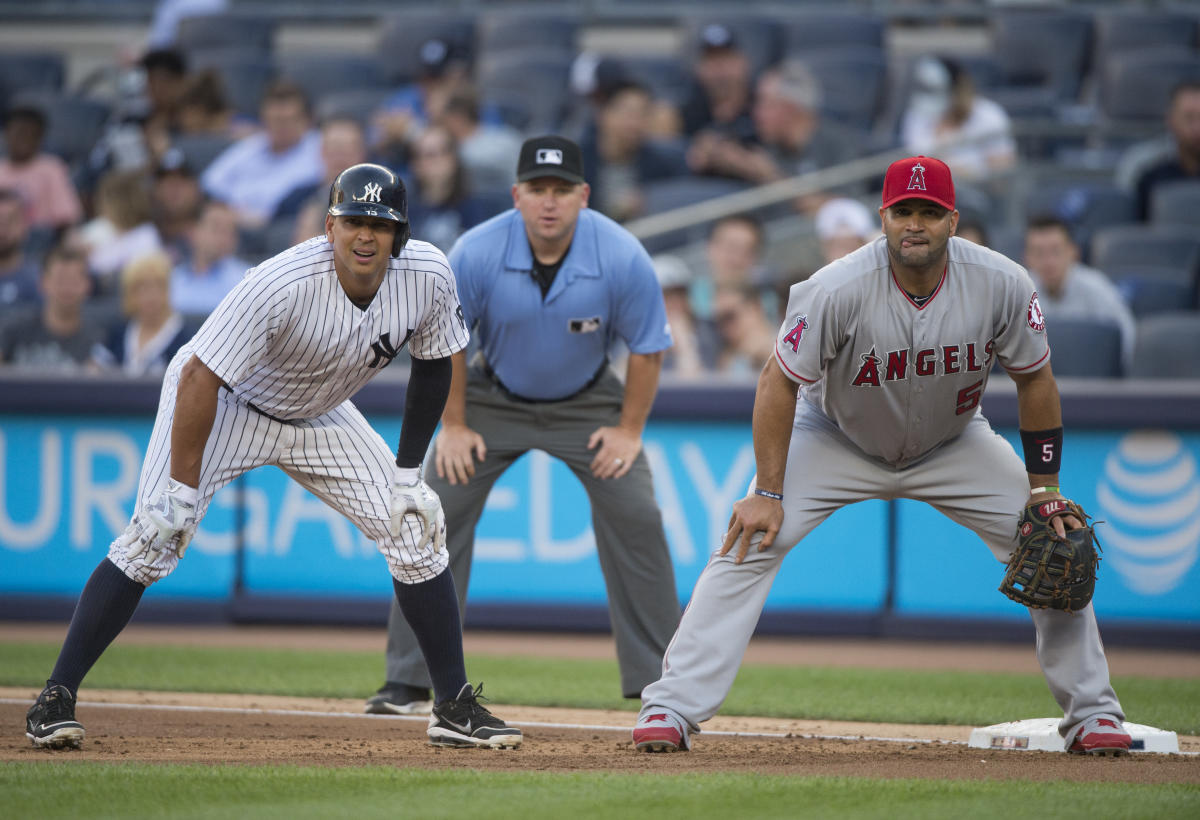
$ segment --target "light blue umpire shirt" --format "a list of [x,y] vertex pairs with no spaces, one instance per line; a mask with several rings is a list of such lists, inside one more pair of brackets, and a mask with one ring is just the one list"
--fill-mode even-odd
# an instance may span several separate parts
[[520,212],[512,208],[462,234],[449,254],[467,327],[476,335],[485,359],[504,387],[524,398],[549,401],[571,396],[589,384],[605,362],[612,342],[619,336],[634,354],[651,354],[673,345],[661,291],[648,254],[638,240],[618,223],[586,207],[580,211],[570,248],[544,300],[539,285],[532,276],[533,256]]

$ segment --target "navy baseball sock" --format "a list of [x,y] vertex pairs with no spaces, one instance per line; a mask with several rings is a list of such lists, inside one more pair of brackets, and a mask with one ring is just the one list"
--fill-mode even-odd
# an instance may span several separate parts
[[127,624],[136,608],[145,589],[142,584],[129,578],[106,557],[100,563],[87,582],[75,609],[67,634],[48,684],[61,684],[75,694],[84,677],[105,650]]
[[400,608],[416,637],[425,659],[433,685],[435,704],[455,698],[467,681],[462,646],[461,625],[453,577],[448,568],[434,579],[414,584],[403,584],[393,578],[393,583]]

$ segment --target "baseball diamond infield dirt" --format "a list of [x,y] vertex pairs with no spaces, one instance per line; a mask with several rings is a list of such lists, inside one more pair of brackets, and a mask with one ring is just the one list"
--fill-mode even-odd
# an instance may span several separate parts
[[[77,714],[89,732],[81,751],[51,752],[33,749],[21,731],[25,709],[37,692],[19,687],[0,688],[0,724],[11,728],[0,735],[0,761],[89,760],[104,762],[287,764],[318,766],[394,765],[402,767],[544,771],[605,771],[638,773],[749,772],[773,774],[945,779],[1008,779],[1200,784],[1200,756],[1140,754],[1114,759],[1041,752],[978,750],[965,746],[971,727],[856,723],[719,716],[708,722],[689,753],[637,754],[630,740],[631,712],[538,708],[494,704],[496,713],[525,730],[525,744],[517,751],[437,749],[426,744],[424,718],[361,715],[363,700],[97,690],[83,687]],[[926,644],[859,640],[804,640],[760,639],[752,643],[747,662],[897,668],[1038,671],[1031,647],[1019,645]],[[380,650],[385,642],[383,630],[163,627],[134,625],[118,639],[124,643]],[[471,632],[466,635],[466,652],[569,657],[614,657],[610,636],[541,635]],[[1109,653],[1113,674],[1193,677],[1200,674],[1200,654],[1112,648]],[[0,640],[60,640],[64,625],[0,624]],[[1179,736],[1181,752],[1200,752],[1200,737]]]

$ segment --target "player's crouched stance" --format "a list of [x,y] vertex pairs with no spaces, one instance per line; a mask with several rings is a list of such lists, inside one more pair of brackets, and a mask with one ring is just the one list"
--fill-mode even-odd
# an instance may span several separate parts
[[[268,463],[277,466],[356,525],[385,555],[400,609],[414,630],[431,673],[436,701],[426,735],[437,746],[501,748],[520,746],[523,734],[490,713],[465,675],[459,611],[446,548],[445,521],[439,498],[421,479],[420,465],[442,411],[451,381],[450,357],[468,345],[453,275],[443,254],[429,243],[409,239],[405,191],[399,177],[381,165],[361,164],[342,171],[331,187],[325,235],[297,245],[248,272],[168,366],[139,484],[134,517],[85,584],[52,675],[27,715],[26,734],[37,748],[80,747],[85,730],[75,717],[76,692],[85,675],[127,624],[147,586],[169,575],[182,559],[214,493],[241,474]],[[398,453],[393,452],[348,399],[408,344],[411,366]]]
[[[1065,714],[1057,727],[1068,751],[1119,755],[1132,747],[1120,703],[1112,687],[1092,604],[1090,568],[1069,585],[1045,585],[1036,571],[1047,546],[1064,559],[1059,571],[1086,565],[1087,517],[1060,495],[1058,477],[1063,437],[1059,395],[1050,367],[1045,325],[1029,273],[1004,256],[953,236],[958,218],[949,168],[938,159],[914,157],[893,162],[886,173],[880,215],[884,236],[834,262],[792,288],[773,356],[760,373],[753,413],[753,439],[757,473],[751,493],[734,504],[728,532],[697,581],[687,609],[663,659],[661,678],[642,690],[643,707],[632,733],[639,751],[674,751],[690,748],[689,735],[716,712],[729,691],[777,570],[788,551],[837,509],[870,498],[921,500],[975,532],[1001,561],[1013,560],[1007,584],[1020,583],[1037,633],[1037,655],[1049,688]],[[997,359],[1016,383],[1024,462],[977,411],[990,369]]]

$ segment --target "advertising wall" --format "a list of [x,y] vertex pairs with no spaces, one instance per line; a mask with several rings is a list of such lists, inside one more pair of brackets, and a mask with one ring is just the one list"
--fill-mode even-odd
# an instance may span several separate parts
[[[81,416],[9,413],[0,416],[0,596],[74,597],[129,517],[150,427],[150,415]],[[1062,482],[1066,491],[1102,522],[1097,531],[1104,550],[1096,599],[1101,617],[1182,624],[1200,622],[1200,470],[1200,432],[1155,429],[1079,431],[1071,434]],[[995,592],[1003,570],[980,540],[921,503],[869,501],[842,510],[815,531],[788,557],[767,601],[768,613],[796,610],[870,613],[887,606],[904,615],[1028,619],[1023,609]],[[383,558],[348,522],[271,466],[251,473],[218,493],[179,571],[150,590],[156,600],[226,600],[239,585],[243,594],[387,601],[391,588]],[[530,606],[603,606],[606,600],[583,489],[564,467],[538,451],[519,460],[493,490],[479,528],[471,588],[471,604]],[[744,421],[652,420],[644,436],[675,566],[678,591],[683,602],[727,523],[731,503],[744,493],[754,468],[748,427]],[[387,441],[399,437],[397,415],[368,414]],[[1016,429],[1000,428],[1016,444]]]

